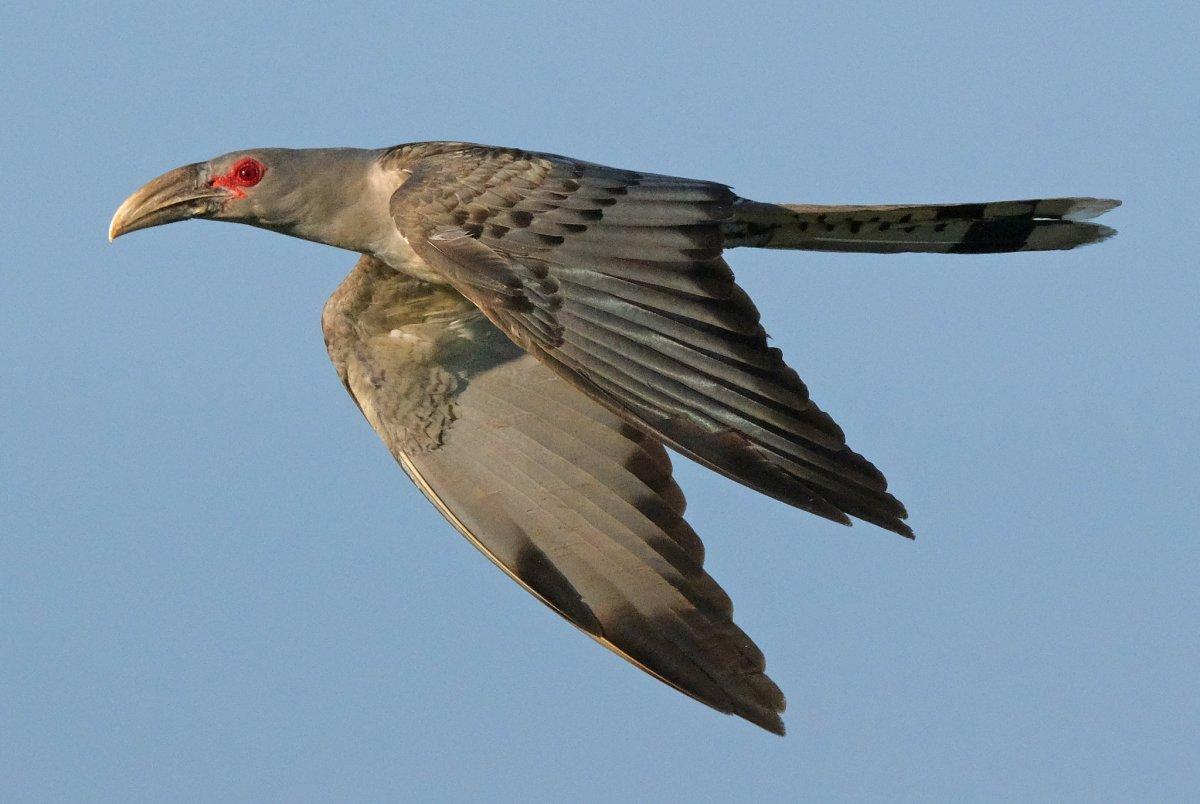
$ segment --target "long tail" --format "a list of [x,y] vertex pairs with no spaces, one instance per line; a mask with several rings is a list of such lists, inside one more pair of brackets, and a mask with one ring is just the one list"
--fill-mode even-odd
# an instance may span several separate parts
[[1099,224],[1080,222],[1097,216],[1121,204],[1119,200],[1088,198],[1045,199],[945,205],[895,205],[859,206],[780,205],[737,199],[732,218],[724,227],[726,246],[878,253],[917,252],[952,253],[986,253],[1069,249],[1103,240],[1115,234],[1115,230]]

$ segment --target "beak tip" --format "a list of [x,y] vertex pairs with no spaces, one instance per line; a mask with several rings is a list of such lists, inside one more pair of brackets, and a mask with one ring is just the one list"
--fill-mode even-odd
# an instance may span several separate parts
[[124,225],[124,217],[123,213],[128,205],[127,201],[118,209],[112,218],[107,229],[107,238],[109,243],[111,243],[125,232]]
[[218,196],[214,188],[203,185],[200,179],[198,163],[180,167],[163,174],[142,187],[129,197],[118,207],[108,227],[107,236],[110,243],[125,234],[142,229],[195,217],[204,213],[206,204]]

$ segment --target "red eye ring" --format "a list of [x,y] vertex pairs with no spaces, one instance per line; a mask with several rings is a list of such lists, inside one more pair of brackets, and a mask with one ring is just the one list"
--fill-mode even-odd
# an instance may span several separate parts
[[259,183],[265,173],[265,165],[252,158],[245,158],[234,165],[229,174],[229,178],[233,184],[243,187],[250,187]]

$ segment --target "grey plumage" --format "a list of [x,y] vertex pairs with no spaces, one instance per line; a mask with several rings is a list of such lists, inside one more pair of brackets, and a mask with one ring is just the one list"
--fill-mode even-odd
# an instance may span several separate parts
[[586,633],[659,678],[719,710],[736,713],[768,729],[782,733],[783,695],[765,675],[762,653],[732,621],[730,599],[702,568],[703,547],[683,517],[684,497],[671,476],[670,460],[659,442],[571,387],[535,358],[517,347],[458,292],[402,276],[373,258],[364,257],[326,305],[322,323],[332,361],[361,410],[420,489],[473,544],[525,588]]
[[729,598],[703,570],[703,547],[686,520],[664,444],[755,490],[840,523],[857,517],[911,538],[904,509],[873,464],[847,447],[843,432],[809,397],[806,387],[767,341],[756,307],[734,280],[722,251],[735,246],[847,251],[972,253],[1070,248],[1106,238],[1113,230],[1081,221],[1115,207],[1116,201],[1082,198],[948,205],[832,207],[764,204],[740,198],[722,184],[610,168],[564,157],[461,143],[418,143],[380,150],[248,150],[178,169],[150,183],[120,206],[109,236],[196,216],[242,222],[359,252],[365,256],[324,308],[323,327],[331,358],[350,394],[410,477],[451,523],[511,577],[576,626],[647,672],[720,711],[734,713],[779,734],[784,697],[765,673],[762,652],[732,621]]

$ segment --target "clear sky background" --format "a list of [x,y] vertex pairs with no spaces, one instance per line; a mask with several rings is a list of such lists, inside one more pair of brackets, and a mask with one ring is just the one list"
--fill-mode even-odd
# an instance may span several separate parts
[[[0,798],[94,800],[563,800],[1182,798],[1200,785],[1198,426],[1198,24],[1191,4],[1046,4],[410,3],[343,12],[336,3],[194,4],[186,15],[148,5],[6,4],[0,16],[3,183],[0,202]],[[733,252],[730,261],[792,364],[911,510],[915,544],[866,525],[845,529],[758,496],[680,458],[676,468],[709,561],[790,702],[785,740],[716,713],[654,682],[575,632],[487,563],[424,502],[356,411],[325,357],[318,312],[355,257],[247,227],[189,222],[105,243],[108,218],[125,195],[166,169],[241,147],[389,144],[422,139],[461,139],[547,150],[625,167],[724,181],[756,200],[836,203],[966,201],[1076,194],[1121,197],[1116,240],[1074,252],[966,257]]]

